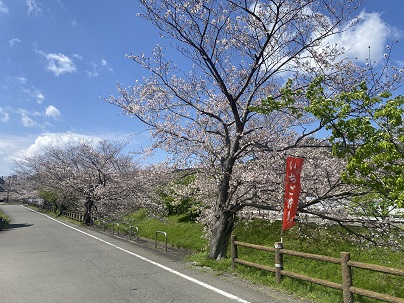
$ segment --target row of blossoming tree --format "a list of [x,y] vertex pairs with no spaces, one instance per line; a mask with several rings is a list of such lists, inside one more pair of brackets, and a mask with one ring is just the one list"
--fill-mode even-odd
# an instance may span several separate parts
[[158,186],[162,178],[167,177],[162,166],[156,166],[147,168],[136,165],[132,158],[121,151],[126,146],[126,142],[112,142],[104,140],[96,143],[92,142],[83,142],[76,144],[69,144],[55,148],[49,148],[42,154],[26,157],[15,162],[14,170],[17,177],[13,185],[13,190],[17,198],[41,197],[47,203],[56,208],[61,212],[65,210],[84,212],[84,224],[90,224],[93,215],[112,218],[116,218],[131,211],[144,207],[156,209],[160,207],[156,200],[154,188]]

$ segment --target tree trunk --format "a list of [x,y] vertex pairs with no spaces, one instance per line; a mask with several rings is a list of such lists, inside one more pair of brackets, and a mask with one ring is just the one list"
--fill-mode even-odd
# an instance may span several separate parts
[[211,237],[209,245],[209,253],[208,258],[211,259],[218,260],[227,256],[227,250],[232,231],[233,231],[234,225],[235,212],[229,209],[230,205],[229,196],[230,185],[234,164],[236,159],[235,155],[239,148],[239,139],[238,135],[234,142],[230,147],[230,152],[226,160],[222,164],[222,176],[218,186],[218,195],[216,201],[215,210],[211,230]]
[[91,226],[91,213],[93,205],[94,204],[92,199],[89,197],[86,198],[85,207],[85,211],[83,221],[83,223],[89,226],[90,224]]
[[209,253],[208,258],[211,259],[218,260],[227,256],[227,251],[229,242],[234,226],[234,215],[232,212],[228,211],[219,210],[217,214],[214,217],[214,221],[212,225],[212,232],[210,241],[209,246]]
[[226,257],[228,245],[234,225],[234,212],[227,210],[228,205],[230,182],[234,161],[225,161],[223,168],[224,173],[218,187],[218,194],[215,207],[215,211],[211,228],[211,237],[209,245],[209,253],[208,258],[211,259],[218,260]]
[[62,216],[64,212],[65,210],[66,212],[67,207],[63,204],[61,204],[59,210],[58,216]]

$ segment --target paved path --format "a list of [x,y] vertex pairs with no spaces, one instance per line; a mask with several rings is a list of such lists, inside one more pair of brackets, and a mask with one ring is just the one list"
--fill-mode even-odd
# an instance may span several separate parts
[[84,302],[105,303],[132,302],[185,302],[189,303],[216,302],[243,302],[300,303],[287,296],[273,292],[263,287],[258,287],[241,281],[231,276],[218,276],[196,270],[172,255],[88,229],[75,226],[62,220],[57,220],[18,205],[1,205],[0,209],[12,218],[8,229],[0,232],[0,301],[9,303]]

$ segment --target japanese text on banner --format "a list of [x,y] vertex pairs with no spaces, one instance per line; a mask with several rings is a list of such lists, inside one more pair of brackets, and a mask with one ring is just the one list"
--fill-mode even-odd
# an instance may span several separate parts
[[284,205],[284,209],[282,225],[282,230],[286,230],[292,227],[295,223],[295,219],[297,211],[299,197],[301,185],[300,184],[300,176],[303,163],[304,159],[295,157],[288,157],[286,160],[286,169],[285,184]]

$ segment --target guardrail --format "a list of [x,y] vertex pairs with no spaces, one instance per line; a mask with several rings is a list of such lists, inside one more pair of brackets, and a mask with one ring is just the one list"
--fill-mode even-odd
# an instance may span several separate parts
[[[129,228],[125,228],[124,226],[126,225],[115,222],[113,222],[111,230],[114,236],[116,231],[117,236],[120,236],[120,231],[122,231],[122,228],[127,231],[128,231],[129,239],[130,241],[134,235],[136,238],[136,242],[139,242],[139,228],[136,226],[129,226]],[[67,217],[78,221],[82,221],[84,217],[84,213],[80,213],[66,212],[66,211],[62,214]],[[98,220],[97,218],[93,218],[92,222],[92,226],[96,226],[96,221],[98,221],[98,227],[101,231],[101,228],[105,233],[106,229],[106,225],[112,224],[104,221]]]
[[[275,273],[275,280],[277,284],[281,283],[283,275],[293,278],[302,280],[343,291],[343,303],[349,303],[353,302],[353,294],[357,294],[391,303],[404,303],[404,298],[401,298],[375,292],[353,286],[352,268],[358,268],[393,275],[404,277],[404,270],[360,262],[350,261],[350,252],[341,252],[341,258],[336,258],[325,256],[306,253],[283,249],[282,243],[275,243],[275,248],[237,241],[237,236],[232,235],[231,240],[231,249],[232,267],[236,264],[240,264],[256,268]],[[289,255],[341,265],[342,283],[337,283],[308,276],[290,271],[284,270],[283,255]],[[271,267],[244,260],[238,257],[238,246],[274,253],[274,260],[275,266]]]
[[129,229],[129,239],[132,240],[133,230],[134,228],[136,231],[136,242],[139,242],[139,228],[136,226],[130,226]]
[[115,228],[114,228],[116,224],[117,226],[117,234],[119,237],[119,223],[112,223],[112,233],[114,236],[115,232]]
[[[97,227],[101,230],[106,231],[107,226],[111,226],[111,231],[113,235],[117,234],[117,236],[121,236],[120,231],[126,230],[128,236],[130,241],[134,235],[136,238],[136,242],[139,242],[139,227],[133,226],[125,227],[126,223],[110,222],[109,223],[105,221],[101,220],[97,218],[92,218],[91,222],[91,226]],[[81,222],[82,222],[84,218],[84,213],[81,213],[64,211],[61,213],[68,218]],[[157,234],[164,234],[165,249],[166,253],[168,250],[167,233],[162,231],[156,231],[155,238],[155,247],[157,250],[157,245],[158,239]],[[57,213],[57,209],[53,207],[46,206],[41,208]],[[96,221],[99,221],[98,226],[96,225]]]
[[167,253],[167,233],[162,231],[156,231],[155,236],[155,248],[157,249],[158,238],[158,234],[163,234],[165,238],[165,250]]

